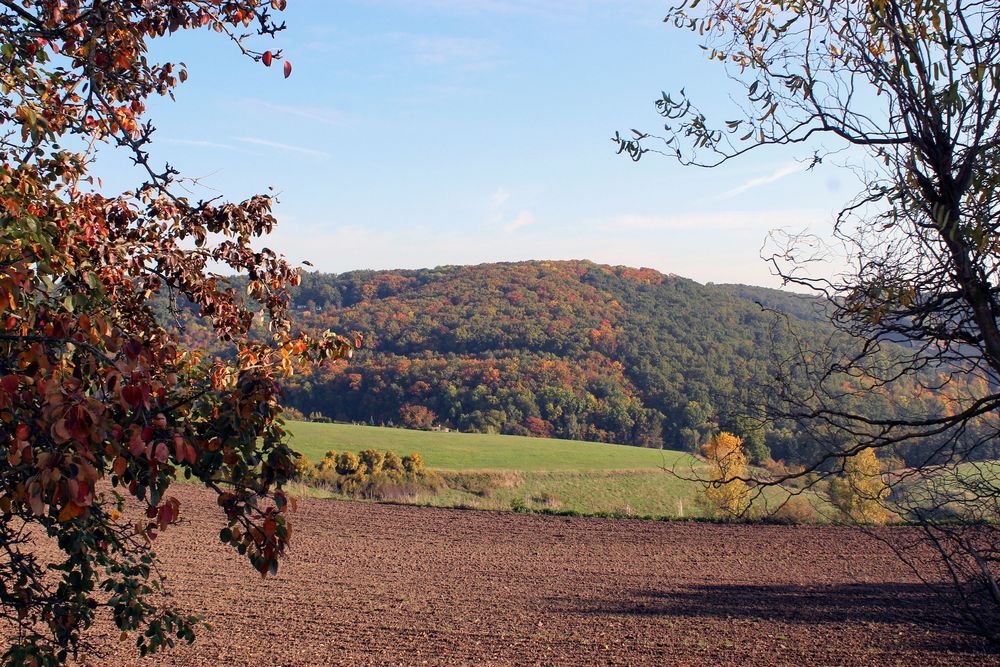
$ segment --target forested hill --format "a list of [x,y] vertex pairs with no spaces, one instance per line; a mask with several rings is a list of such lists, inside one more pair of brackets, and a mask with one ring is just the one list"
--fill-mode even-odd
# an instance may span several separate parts
[[584,261],[537,261],[428,269],[305,275],[296,295],[296,313],[305,326],[362,333],[365,347],[349,364],[294,378],[287,388],[289,403],[306,414],[319,413],[331,419],[425,427],[436,425],[470,431],[562,437],[692,450],[712,431],[720,428],[738,433],[750,441],[758,459],[770,449],[775,457],[797,460],[796,437],[792,428],[759,429],[745,417],[745,402],[735,399],[754,373],[789,351],[790,341],[771,313],[763,311],[754,300],[788,311],[804,335],[815,341],[831,335],[812,303],[785,293],[741,286],[711,286],[648,269],[603,266]]

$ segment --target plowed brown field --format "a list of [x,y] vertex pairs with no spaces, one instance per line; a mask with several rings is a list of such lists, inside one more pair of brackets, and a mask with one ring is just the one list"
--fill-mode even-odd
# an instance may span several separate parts
[[850,530],[825,527],[735,526],[553,517],[323,501],[302,501],[295,516],[294,550],[275,578],[261,581],[246,562],[217,543],[221,517],[208,494],[191,487],[177,487],[189,523],[167,531],[157,542],[177,603],[205,614],[212,627],[194,643],[141,664],[131,651],[132,645],[107,632],[106,655],[97,664],[258,665],[387,664],[579,665],[766,664],[896,665],[1000,664],[979,639],[926,624],[948,610],[918,586],[913,576],[876,541]]

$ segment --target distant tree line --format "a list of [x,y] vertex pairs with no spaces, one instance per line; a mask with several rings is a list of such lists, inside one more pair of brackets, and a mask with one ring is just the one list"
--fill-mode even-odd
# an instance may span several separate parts
[[[797,356],[796,342],[803,338],[822,343],[829,356],[850,356],[850,341],[825,322],[818,300],[764,288],[707,285],[650,270],[603,266],[588,262],[535,262],[430,269],[305,275],[294,297],[299,324],[362,333],[364,349],[347,363],[290,379],[285,386],[290,404],[307,414],[318,413],[335,420],[587,440],[696,451],[722,430],[741,437],[753,462],[773,457],[795,463],[814,457],[821,437],[790,422],[770,419],[756,390],[776,367],[788,373],[787,360]],[[939,413],[949,410],[948,391],[934,393],[918,390],[920,383],[897,383],[892,392],[853,392],[866,378],[844,374],[839,406],[878,415]],[[925,456],[934,442],[913,444],[913,457]],[[881,355],[887,368],[892,362],[892,344]],[[801,392],[810,391],[803,370]]]

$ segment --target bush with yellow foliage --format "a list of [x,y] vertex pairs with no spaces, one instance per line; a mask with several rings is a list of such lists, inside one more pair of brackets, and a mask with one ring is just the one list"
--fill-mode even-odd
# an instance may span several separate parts
[[348,450],[342,452],[328,451],[318,464],[314,465],[306,457],[299,455],[294,464],[294,478],[303,483],[350,496],[378,499],[389,499],[396,500],[421,494],[436,494],[447,488],[444,480],[437,472],[427,469],[420,454],[415,452],[402,458],[393,451],[366,449],[357,454]]
[[830,496],[832,503],[854,522],[865,524],[884,524],[890,516],[883,503],[889,494],[889,488],[883,478],[881,468],[875,452],[872,448],[864,448],[856,454],[845,459],[843,474],[832,480],[830,486]]
[[722,432],[710,438],[702,447],[702,453],[708,461],[710,468],[706,489],[706,495],[718,517],[734,517],[740,515],[746,511],[749,505],[750,492],[745,480],[748,470],[748,461],[743,445],[742,439],[728,432]]

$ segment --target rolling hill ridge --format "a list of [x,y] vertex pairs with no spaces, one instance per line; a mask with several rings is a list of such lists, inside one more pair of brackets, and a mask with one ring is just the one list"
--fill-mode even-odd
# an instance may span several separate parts
[[427,428],[431,425],[468,431],[579,439],[694,451],[709,434],[722,428],[745,437],[754,459],[773,457],[794,461],[804,457],[802,439],[791,424],[760,424],[746,392],[775,362],[791,353],[794,340],[773,312],[764,311],[758,301],[786,313],[797,335],[815,341],[838,339],[836,332],[817,315],[816,302],[800,295],[743,286],[702,284],[649,269],[605,266],[586,261],[534,261],[414,270],[362,271],[340,274],[307,273],[294,295],[296,316],[303,326],[361,332],[365,348],[348,363],[291,379],[286,388],[289,404],[305,413],[336,420]]

